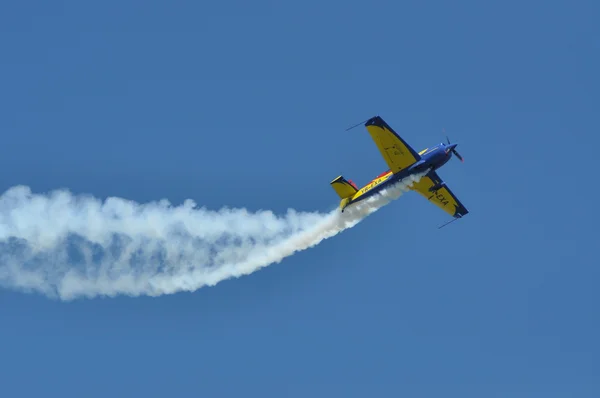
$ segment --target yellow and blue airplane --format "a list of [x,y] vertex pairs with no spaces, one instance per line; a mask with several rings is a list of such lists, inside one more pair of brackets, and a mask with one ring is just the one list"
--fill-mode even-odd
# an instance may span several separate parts
[[424,149],[418,153],[399,136],[379,115],[367,120],[364,124],[378,148],[387,164],[389,169],[378,176],[363,187],[359,189],[352,180],[347,180],[341,175],[330,183],[341,199],[340,206],[342,212],[347,207],[371,196],[399,181],[413,174],[418,174],[430,169],[427,175],[414,184],[411,189],[417,192],[449,214],[454,217],[453,221],[466,215],[468,211],[465,207],[452,192],[436,171],[450,160],[453,154],[464,163],[464,159],[455,149],[457,143],[451,144],[447,137],[448,144],[441,143],[433,147]]

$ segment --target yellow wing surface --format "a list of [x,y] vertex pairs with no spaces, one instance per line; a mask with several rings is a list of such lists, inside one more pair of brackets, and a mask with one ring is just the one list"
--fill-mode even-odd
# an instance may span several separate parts
[[396,173],[408,167],[420,159],[420,155],[412,149],[381,117],[376,116],[365,122],[365,126],[378,148],[391,171]]
[[[413,185],[412,189],[418,192],[431,202],[433,203],[449,214],[454,217],[461,217],[469,213],[468,211],[464,206],[445,184],[436,172],[432,171],[418,182]],[[432,191],[429,189],[443,184],[439,189]]]

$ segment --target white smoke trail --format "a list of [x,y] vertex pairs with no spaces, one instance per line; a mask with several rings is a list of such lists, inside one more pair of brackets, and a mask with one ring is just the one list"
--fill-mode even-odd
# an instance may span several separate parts
[[127,295],[134,296],[144,295],[155,296],[183,291],[193,291],[205,286],[210,286],[229,278],[249,274],[261,268],[280,261],[298,251],[306,249],[355,225],[365,217],[398,197],[426,173],[407,178],[381,193],[348,208],[342,213],[337,209],[330,213],[308,213],[291,210],[279,217],[268,211],[250,213],[244,209],[223,209],[217,212],[199,208],[190,200],[175,208],[166,201],[143,204],[111,197],[104,202],[92,197],[74,196],[69,191],[56,191],[46,195],[32,194],[28,186],[13,187],[0,196],[0,285],[15,290],[39,292],[49,297],[67,300],[84,297]]

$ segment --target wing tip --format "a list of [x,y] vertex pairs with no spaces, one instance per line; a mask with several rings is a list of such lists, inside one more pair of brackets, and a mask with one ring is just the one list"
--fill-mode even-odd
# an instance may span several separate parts
[[368,126],[374,125],[375,126],[381,127],[385,126],[385,122],[383,120],[379,115],[376,115],[372,117],[365,122],[365,127]]
[[457,209],[454,216],[456,218],[461,218],[469,214],[469,210],[464,207],[464,205],[460,204],[462,205],[458,208]]

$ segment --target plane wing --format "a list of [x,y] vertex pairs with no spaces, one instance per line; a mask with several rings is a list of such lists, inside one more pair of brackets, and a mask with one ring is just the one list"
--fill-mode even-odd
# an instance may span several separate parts
[[[418,192],[430,201],[455,218],[459,218],[465,215],[469,212],[452,192],[435,171],[433,171],[413,185],[412,189]],[[435,192],[430,191],[430,188],[443,183],[445,184]]]
[[365,122],[365,126],[376,144],[391,171],[396,173],[408,167],[421,159],[420,155],[416,152],[379,116],[375,116]]

